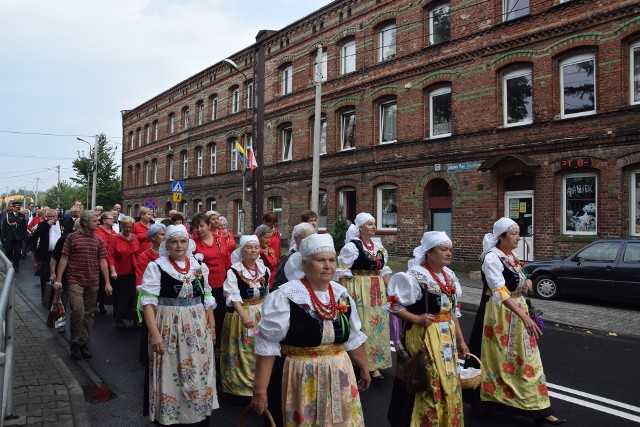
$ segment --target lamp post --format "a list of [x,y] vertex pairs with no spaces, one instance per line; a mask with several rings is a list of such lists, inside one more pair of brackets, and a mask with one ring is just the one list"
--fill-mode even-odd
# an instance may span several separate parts
[[[98,137],[96,134],[93,149],[93,155],[92,166],[93,176],[91,198],[91,209],[95,211],[96,202],[97,180],[98,145]],[[82,141],[87,143],[91,150],[91,144],[87,141],[81,138],[76,137],[77,140]]]
[[[248,154],[246,149],[247,147],[247,137],[245,133],[245,142],[244,146],[245,150],[245,158],[242,167],[242,209],[241,213],[242,223],[242,230],[244,230],[245,210],[246,178],[246,157]],[[226,58],[221,61],[238,72],[243,76],[245,84],[245,89],[249,90],[248,84],[249,80],[247,76],[234,61],[228,58]],[[250,121],[251,133],[252,142],[254,137],[254,116],[253,111],[255,103],[254,100],[255,84],[251,94],[251,117]],[[247,105],[245,109],[245,120],[247,120],[247,115],[249,112],[249,105]],[[252,218],[252,224],[255,230],[255,218]],[[247,96],[247,103],[249,99]]]

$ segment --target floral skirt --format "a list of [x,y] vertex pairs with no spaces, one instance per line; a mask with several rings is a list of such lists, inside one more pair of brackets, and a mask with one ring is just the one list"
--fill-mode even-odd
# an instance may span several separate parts
[[298,358],[286,357],[282,382],[282,397],[285,426],[364,426],[364,419],[355,376],[351,362],[345,351],[337,355],[314,358]]
[[215,369],[213,345],[210,332],[206,324],[203,305],[192,298],[193,305],[174,306],[158,305],[156,315],[156,322],[164,341],[165,353],[161,355],[155,353],[149,342],[149,419],[164,425],[194,423],[204,420],[218,405],[215,383]]
[[[550,402],[536,337],[528,334],[521,319],[503,304],[496,303],[493,299],[489,299],[486,304],[482,342],[481,359],[483,363],[484,373],[480,394],[481,400],[495,402],[520,409],[527,410],[540,410],[550,407]],[[528,312],[526,301],[524,297],[511,297],[512,301],[518,305],[523,311]]]
[[355,301],[358,314],[362,324],[362,331],[368,336],[364,344],[364,348],[370,371],[392,367],[390,344],[389,314],[383,309],[386,303],[387,295],[382,276],[353,275],[347,282],[346,287],[350,295]]
[[[416,426],[451,427],[464,425],[462,396],[457,369],[457,353],[455,341],[455,326],[452,321],[435,323],[428,327],[425,339],[426,352],[424,351],[429,386],[425,391],[416,393],[411,420],[411,426]],[[421,346],[421,340],[424,328],[416,324],[406,333],[406,348],[410,355],[416,354]]]
[[254,323],[254,328],[246,329],[237,311],[226,313],[222,329],[220,360],[221,381],[223,392],[239,396],[252,396],[256,365],[256,359],[254,350],[256,326],[261,319],[261,311],[262,303],[254,305],[243,305],[243,309]]

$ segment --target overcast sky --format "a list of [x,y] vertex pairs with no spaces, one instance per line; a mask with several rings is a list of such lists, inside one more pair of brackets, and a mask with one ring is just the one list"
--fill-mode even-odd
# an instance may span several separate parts
[[40,192],[57,183],[56,165],[61,165],[61,180],[68,180],[74,173],[71,164],[81,150],[88,154],[89,145],[76,140],[76,135],[93,143],[93,135],[104,132],[117,150],[118,165],[121,157],[121,110],[131,109],[196,73],[253,43],[260,29],[277,30],[330,3],[326,0],[57,0],[0,0],[0,113],[0,194],[21,187],[31,190],[38,176]]

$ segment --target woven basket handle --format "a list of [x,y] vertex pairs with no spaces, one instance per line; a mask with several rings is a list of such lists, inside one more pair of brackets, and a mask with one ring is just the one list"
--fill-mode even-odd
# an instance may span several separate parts
[[[245,407],[238,422],[237,427],[243,427],[244,425],[244,420],[247,413],[251,410],[251,406],[246,406],[248,407]],[[271,427],[276,427],[275,423],[271,414],[268,409],[265,408],[263,415],[267,418],[269,422]]]
[[468,355],[475,359],[479,364],[481,370],[483,370],[483,365],[481,360],[476,356],[471,353],[468,353]]

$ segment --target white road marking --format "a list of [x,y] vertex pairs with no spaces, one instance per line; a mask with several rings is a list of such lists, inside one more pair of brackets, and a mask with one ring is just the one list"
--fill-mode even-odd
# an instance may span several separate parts
[[600,403],[604,403],[634,412],[640,413],[640,407],[635,406],[602,397],[566,387],[550,383],[547,383],[547,386],[556,390],[572,394],[594,400]]
[[612,415],[627,419],[635,422],[640,423],[640,416],[630,414],[615,409],[583,400],[551,391],[549,391],[549,396],[553,397],[557,399],[563,400],[579,405],[603,412]]

